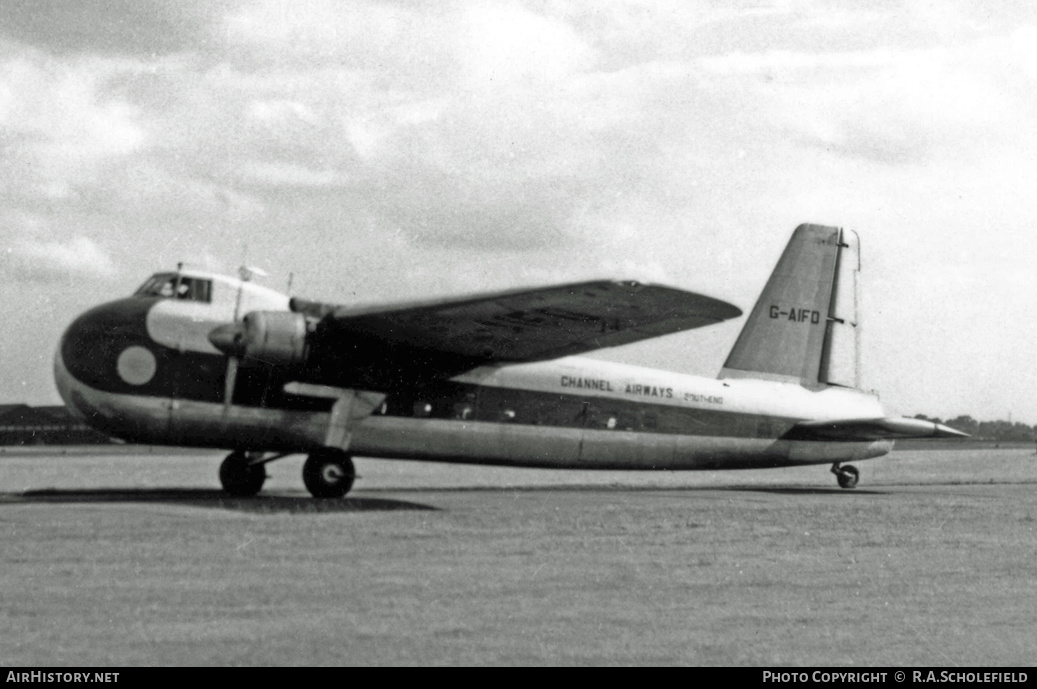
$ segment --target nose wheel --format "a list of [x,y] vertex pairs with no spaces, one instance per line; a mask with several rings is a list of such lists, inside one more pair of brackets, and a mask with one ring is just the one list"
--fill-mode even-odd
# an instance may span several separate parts
[[349,492],[356,477],[354,465],[349,454],[339,450],[329,448],[310,454],[303,466],[302,476],[304,484],[314,498],[340,498]]
[[838,463],[834,463],[830,471],[836,475],[837,481],[839,486],[844,489],[851,489],[857,486],[859,478],[859,473],[855,466],[850,465],[842,466]]
[[232,496],[241,497],[253,496],[259,493],[267,477],[262,463],[254,463],[249,454],[243,451],[236,451],[229,454],[220,465],[219,474],[220,481],[224,491]]

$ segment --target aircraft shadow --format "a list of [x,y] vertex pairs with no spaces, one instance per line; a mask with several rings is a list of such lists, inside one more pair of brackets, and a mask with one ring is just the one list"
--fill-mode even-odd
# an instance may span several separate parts
[[339,499],[315,499],[307,495],[262,494],[252,497],[232,497],[218,490],[157,488],[153,489],[108,489],[62,490],[54,489],[32,490],[17,494],[8,494],[0,497],[0,504],[61,504],[88,503],[111,504],[120,503],[165,504],[258,513],[318,514],[348,512],[434,510],[438,508],[419,503],[387,498],[349,496]]
[[813,487],[774,487],[752,486],[721,487],[720,490],[739,492],[757,492],[784,495],[833,495],[837,494],[850,496],[855,495],[885,495],[884,491],[869,489],[844,489],[836,487],[829,488]]
[[849,490],[836,487],[780,486],[738,485],[719,486],[713,485],[685,486],[606,484],[557,484],[551,485],[464,486],[428,487],[368,488],[366,493],[515,493],[540,492],[629,492],[650,494],[655,493],[705,493],[721,491],[726,492],[759,492],[785,495],[886,495],[885,491],[873,489],[855,489]]

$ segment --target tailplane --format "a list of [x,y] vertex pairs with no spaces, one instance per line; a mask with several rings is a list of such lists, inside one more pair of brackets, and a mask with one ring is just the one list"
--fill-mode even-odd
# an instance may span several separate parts
[[720,374],[720,378],[754,378],[796,383],[811,388],[832,385],[859,388],[858,276],[860,268],[859,241],[855,233],[834,227],[805,224],[796,229],[740,334]]
[[878,418],[800,421],[781,437],[788,440],[843,441],[867,441],[905,439],[929,439],[933,438],[948,439],[968,438],[967,434],[939,423],[906,417],[882,417]]

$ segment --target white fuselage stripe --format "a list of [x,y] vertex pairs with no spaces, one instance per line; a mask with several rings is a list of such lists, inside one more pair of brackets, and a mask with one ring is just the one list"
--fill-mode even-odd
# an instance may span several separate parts
[[[891,450],[892,442],[824,442],[647,433],[625,431],[383,416],[370,416],[359,422],[352,435],[351,452],[368,456],[542,467],[598,469],[684,469],[755,468],[850,461],[880,456]],[[329,413],[258,408],[103,392],[86,386],[72,377],[57,356],[54,372],[63,396],[74,404],[79,414],[86,415],[112,432],[132,428],[138,441],[165,444],[310,452],[323,445],[330,419]]]

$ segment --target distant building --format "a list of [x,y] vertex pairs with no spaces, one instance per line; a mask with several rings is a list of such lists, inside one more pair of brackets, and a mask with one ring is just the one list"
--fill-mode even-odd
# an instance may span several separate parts
[[0,405],[0,446],[53,445],[109,444],[117,442],[96,431],[72,416],[65,406],[49,406],[33,407],[23,404]]

